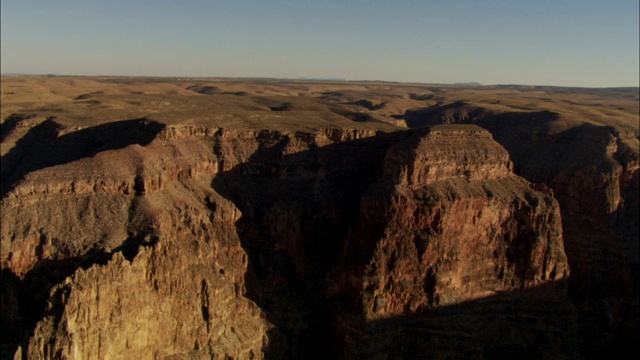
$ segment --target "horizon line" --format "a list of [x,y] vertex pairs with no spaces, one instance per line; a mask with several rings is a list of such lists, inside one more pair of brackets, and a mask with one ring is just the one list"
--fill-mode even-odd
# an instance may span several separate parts
[[146,78],[187,80],[206,79],[247,80],[260,80],[267,81],[271,80],[282,81],[300,81],[353,83],[382,83],[395,84],[438,85],[468,87],[506,87],[510,86],[525,87],[544,87],[567,88],[596,89],[640,89],[640,85],[614,86],[603,86],[599,87],[591,86],[561,85],[527,84],[510,83],[496,84],[484,84],[474,81],[464,82],[440,83],[416,82],[389,80],[377,80],[355,79],[324,77],[292,77],[244,76],[189,76],[167,75],[92,75],[70,74],[42,73],[22,73],[16,72],[0,73],[0,77],[75,77],[98,78]]

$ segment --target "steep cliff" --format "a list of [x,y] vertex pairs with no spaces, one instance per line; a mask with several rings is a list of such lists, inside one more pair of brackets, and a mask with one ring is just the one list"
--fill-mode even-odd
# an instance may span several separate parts
[[516,167],[516,172],[530,181],[543,182],[553,189],[561,209],[566,251],[572,271],[570,294],[579,312],[584,353],[588,356],[599,357],[613,351],[623,354],[630,354],[637,339],[638,307],[638,187],[638,139],[636,134],[624,134],[612,128],[586,124],[555,133],[549,133],[540,128],[545,124],[529,123],[527,130],[524,126],[488,119],[481,122],[510,153]]
[[3,154],[3,195],[2,213],[3,325],[15,332],[3,334],[3,344],[9,353],[18,349],[26,358],[304,358],[397,356],[403,358],[455,357],[490,358],[505,354],[572,359],[577,353],[576,313],[567,296],[568,261],[565,255],[560,208],[550,189],[541,184],[532,184],[514,174],[510,154],[480,127],[457,125],[387,133],[361,129],[327,128],[312,132],[162,124],[144,118],[83,128],[68,128],[52,119],[40,119],[13,130]]
[[408,112],[405,116],[408,124],[415,127],[444,123],[475,123],[490,131],[494,138],[507,150],[514,165],[514,172],[533,183],[542,183],[551,188],[560,205],[565,247],[571,270],[570,295],[579,313],[582,352],[584,356],[596,358],[615,352],[630,357],[638,336],[638,225],[639,153],[638,132],[621,127],[597,125],[550,111],[493,112],[461,102]]
[[[338,341],[337,352],[348,358],[387,356],[400,352],[405,358],[452,357],[479,358],[495,356],[497,329],[508,330],[519,341],[500,345],[518,354],[533,352],[544,357],[563,357],[575,351],[574,316],[566,296],[566,282],[569,272],[562,240],[562,229],[558,204],[546,187],[532,185],[512,173],[508,153],[490,138],[488,131],[472,126],[440,126],[415,133],[412,137],[391,147],[385,157],[384,176],[364,195],[358,218],[344,248],[342,266],[333,274],[336,280],[331,291],[332,296],[345,296],[350,301],[337,307],[336,325],[350,335]],[[518,323],[518,318],[538,318],[546,327],[534,325],[525,331]],[[486,321],[488,312],[495,316],[492,325]],[[447,312],[454,313],[452,322],[445,320]],[[404,336],[418,328],[421,335]],[[550,334],[565,334],[563,339]]]
[[[377,132],[331,128],[312,133],[225,129],[180,125],[167,126],[145,119],[113,123],[90,128],[69,129],[49,118],[14,130],[15,143],[7,142],[3,165],[3,204],[2,208],[3,324],[13,332],[3,332],[3,351],[12,352],[19,343],[21,353],[27,358],[179,358],[222,357],[303,356],[295,346],[309,346],[310,336],[299,339],[308,322],[304,301],[290,313],[278,302],[275,311],[266,312],[250,299],[258,300],[265,309],[279,296],[297,297],[298,285],[280,292],[285,287],[323,273],[312,268],[340,245],[308,242],[303,237],[324,225],[329,233],[347,231],[349,215],[343,207],[344,198],[358,200],[358,193],[350,194],[339,184],[362,185],[344,175],[373,176],[365,163],[353,168],[348,149],[356,149],[356,159],[366,153],[372,162],[381,159],[386,146],[349,145],[345,148],[332,148],[331,144],[356,142],[375,137]],[[295,273],[286,269],[290,262],[297,265]],[[323,215],[311,216],[315,210],[324,211]],[[309,222],[309,228],[301,229],[301,222]],[[328,235],[317,233],[318,240]],[[254,233],[269,239],[255,238]],[[251,267],[247,252],[252,254]]]
[[[24,333],[4,334],[6,342],[21,341],[27,358],[202,358],[231,356],[238,358],[259,357],[269,344],[267,333],[273,327],[265,321],[263,312],[251,301],[244,297],[244,278],[248,260],[236,234],[234,223],[240,215],[236,207],[216,193],[209,184],[219,168],[208,138],[216,132],[200,132],[195,129],[170,128],[157,132],[155,140],[144,146],[132,144],[120,149],[97,151],[92,145],[96,132],[79,131],[74,139],[96,155],[27,171],[3,200],[2,252],[3,274],[15,279],[6,293],[16,294],[18,313],[14,325]],[[43,146],[60,147],[66,144],[65,134]],[[32,153],[21,164],[38,163],[30,160],[43,153]],[[122,130],[135,131],[134,126]]]

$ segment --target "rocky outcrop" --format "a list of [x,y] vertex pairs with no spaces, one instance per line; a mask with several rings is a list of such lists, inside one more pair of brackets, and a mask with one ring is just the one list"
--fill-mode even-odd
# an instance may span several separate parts
[[[261,357],[263,349],[274,345],[267,335],[272,329],[255,303],[245,297],[244,279],[248,260],[235,231],[234,223],[241,216],[236,207],[216,193],[209,184],[218,170],[218,161],[213,153],[211,143],[197,131],[184,130],[189,134],[168,139],[160,134],[156,140],[142,146],[134,143],[124,147],[98,151],[91,148],[92,131],[80,130],[82,134],[69,133],[79,144],[81,135],[86,137],[89,153],[96,152],[93,157],[56,162],[50,166],[30,168],[3,198],[2,217],[3,319],[8,314],[14,333],[3,339],[3,345],[20,342],[20,351],[28,358],[192,358],[229,357],[240,358]],[[48,144],[54,148],[65,144],[67,137]]]
[[448,180],[464,179],[468,181],[477,180],[500,179],[512,176],[511,162],[501,146],[493,141],[489,132],[478,127],[466,126],[440,126],[429,129],[429,134],[419,140],[415,137],[402,146],[398,145],[391,148],[385,159],[385,174],[390,175],[397,186],[410,190],[415,190],[436,182],[444,182]]
[[570,295],[579,312],[582,354],[589,359],[606,356],[613,351],[622,354],[631,354],[634,350],[629,345],[637,341],[638,303],[638,172],[638,133],[609,126],[600,126],[577,122],[581,119],[563,119],[560,114],[551,111],[490,113],[481,108],[474,110],[467,104],[458,102],[445,105],[440,105],[405,114],[407,124],[414,127],[444,123],[475,123],[490,131],[493,136],[508,152],[517,174],[534,183],[542,183],[551,188],[560,205],[566,251],[571,268]]
[[[2,175],[12,185],[4,188],[2,213],[3,319],[7,328],[16,330],[2,344],[22,343],[19,351],[30,358],[207,357],[261,358],[265,351],[274,356],[287,350],[287,339],[267,321],[265,313],[246,297],[245,276],[255,282],[253,267],[247,275],[248,258],[244,248],[255,249],[236,235],[236,222],[247,223],[254,217],[249,207],[245,209],[244,220],[240,221],[241,212],[212,188],[212,181],[221,172],[220,179],[235,176],[261,178],[275,177],[286,181],[308,183],[311,179],[343,175],[326,171],[319,163],[309,166],[306,161],[316,156],[309,148],[376,136],[375,132],[332,128],[314,133],[222,129],[183,125],[162,126],[152,124],[155,138],[147,138],[148,120],[124,122],[99,128],[64,128],[50,119],[26,127],[2,161],[12,167]],[[293,229],[273,227],[271,236],[292,238]],[[289,250],[301,273],[305,273],[304,254]],[[111,141],[107,135],[115,130],[130,133],[129,139]],[[288,203],[282,213],[291,215],[292,221],[302,221],[300,214],[290,212],[294,207]],[[38,156],[61,149],[63,153],[44,160]],[[337,162],[343,169],[349,167],[348,160]],[[285,244],[275,246],[275,253],[287,248]],[[213,184],[222,191],[237,188],[220,186]],[[245,192],[260,191],[257,187],[248,187]],[[278,215],[271,218],[277,224],[282,218]],[[287,157],[288,166],[277,165]],[[333,151],[331,157],[340,156],[339,152]],[[301,232],[295,242],[303,241]],[[29,147],[39,150],[29,154]]]
[[[194,183],[189,186],[172,185],[168,188],[139,200],[139,205],[131,225],[148,231],[137,244],[124,244],[122,251],[114,251],[107,263],[79,270],[52,289],[44,317],[38,323],[28,345],[28,358],[208,358],[212,357],[258,358],[269,343],[267,335],[270,327],[263,317],[262,311],[251,301],[243,297],[247,257],[240,246],[233,224],[239,214],[232,204],[218,197],[211,190]],[[214,212],[206,207],[207,202],[216,204]]]
[[[511,173],[508,153],[493,141],[489,133],[477,127],[434,127],[390,148],[386,156],[384,177],[364,195],[356,224],[345,245],[343,267],[334,272],[334,285],[330,292],[331,296],[346,296],[351,301],[349,307],[340,307],[335,316],[340,328],[359,328],[338,346],[338,353],[349,354],[347,358],[389,356],[398,348],[412,347],[412,357],[449,356],[451,349],[437,349],[437,343],[444,333],[466,333],[467,343],[475,349],[472,357],[484,357],[493,345],[491,339],[472,333],[480,331],[482,320],[474,314],[469,324],[447,323],[441,319],[447,308],[465,308],[464,312],[473,313],[474,302],[488,301],[479,308],[496,314],[518,312],[518,316],[562,319],[549,326],[559,333],[572,326],[573,316],[566,298],[566,281],[570,272],[563,249],[561,220],[558,205],[547,188],[530,184]],[[562,353],[576,337],[535,349],[546,356]],[[391,324],[399,323],[403,333],[411,328],[423,328],[424,335],[403,341]],[[518,345],[524,347],[539,346],[540,338],[550,335],[535,331],[539,334]],[[539,313],[535,301],[543,302],[559,312]],[[376,340],[389,335],[404,345],[387,342],[385,347]],[[514,329],[515,316],[499,326]],[[512,305],[519,301],[530,302],[528,306]]]
[[416,109],[411,109],[406,111],[403,117],[408,127],[415,128],[434,125],[458,123],[473,120],[487,115],[488,111],[482,108],[468,104],[463,101],[458,101],[448,104],[443,104],[439,103],[428,108]]
[[482,120],[479,124],[491,131],[495,137],[509,152],[514,162],[516,172],[530,181],[543,182],[552,188],[561,208],[565,247],[571,268],[570,295],[580,315],[581,346],[586,357],[598,358],[613,351],[622,354],[630,354],[634,350],[629,346],[637,340],[638,304],[638,224],[637,220],[638,196],[637,190],[638,154],[638,134],[617,132],[614,128],[585,124],[557,132],[550,132],[549,124],[554,118],[552,114],[546,117],[521,118],[504,115]]
[[[17,144],[8,158],[29,160],[6,177],[13,183],[4,192],[2,212],[2,268],[12,281],[3,283],[3,317],[24,334],[2,342],[21,343],[21,352],[31,358],[199,358],[222,357],[354,358],[397,353],[406,358],[453,356],[490,357],[505,351],[525,351],[551,357],[572,357],[576,352],[575,313],[565,293],[569,269],[564,252],[559,205],[544,184],[532,184],[513,174],[509,154],[481,127],[448,126],[388,134],[367,130],[330,128],[314,132],[214,128],[186,125],[156,125],[144,119],[100,129],[59,129],[40,146],[53,151],[71,144],[88,156],[60,156],[52,160],[25,157],[26,143]],[[103,141],[99,130],[114,130],[131,125],[133,136],[118,142]],[[49,123],[28,144],[40,144],[55,124]]]

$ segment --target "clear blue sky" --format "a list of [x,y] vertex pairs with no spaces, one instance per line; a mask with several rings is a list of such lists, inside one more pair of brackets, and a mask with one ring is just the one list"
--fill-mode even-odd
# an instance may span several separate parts
[[639,86],[639,0],[464,0],[460,1],[378,0],[309,1],[305,0],[166,1],[106,0],[99,1],[1,0],[1,72],[8,73],[99,75],[282,77],[288,78],[311,77],[434,83],[479,82],[486,84],[531,84],[598,87],[599,86]]

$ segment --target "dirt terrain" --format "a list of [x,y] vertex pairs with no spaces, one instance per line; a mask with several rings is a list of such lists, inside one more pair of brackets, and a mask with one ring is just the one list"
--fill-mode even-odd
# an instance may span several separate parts
[[566,359],[633,358],[638,340],[638,271],[640,94],[638,88],[563,88],[559,87],[438,85],[372,82],[335,82],[256,79],[68,77],[3,77],[1,81],[2,231],[2,359],[259,359],[422,359],[441,358],[462,359],[531,358]]

